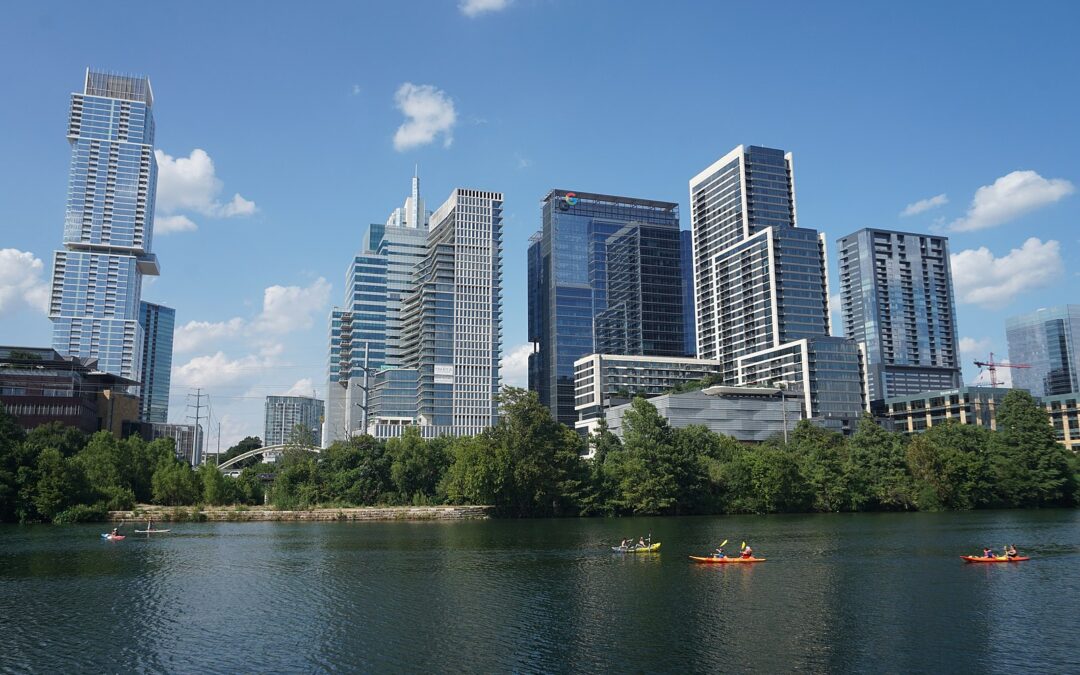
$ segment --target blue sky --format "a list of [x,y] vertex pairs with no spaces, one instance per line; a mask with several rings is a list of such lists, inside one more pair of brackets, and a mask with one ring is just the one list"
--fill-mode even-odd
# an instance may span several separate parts
[[434,208],[458,185],[505,193],[505,380],[523,384],[526,242],[540,223],[540,200],[551,187],[678,201],[688,229],[688,179],[741,142],[793,151],[800,225],[824,230],[830,241],[865,226],[950,234],[966,379],[978,375],[970,362],[992,350],[1005,357],[1004,317],[1043,306],[1080,301],[1076,294],[1080,168],[1077,124],[1080,9],[1073,3],[572,2],[564,0],[430,0],[375,3],[20,3],[7,6],[0,28],[0,91],[0,344],[49,345],[52,326],[41,309],[62,229],[69,153],[64,136],[68,101],[88,67],[150,76],[156,97],[157,147],[162,153],[155,246],[163,274],[144,287],[144,298],[176,307],[178,326],[171,417],[183,422],[185,394],[200,385],[208,391],[224,446],[249,433],[260,435],[265,394],[325,389],[326,315],[341,296],[344,272],[368,222],[380,222],[405,199],[416,163],[429,208]]

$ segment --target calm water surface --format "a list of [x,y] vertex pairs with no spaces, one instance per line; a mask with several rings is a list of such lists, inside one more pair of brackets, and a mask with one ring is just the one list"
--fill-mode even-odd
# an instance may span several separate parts
[[[104,526],[0,526],[0,672],[554,672],[624,670],[632,672],[779,671],[826,672],[1080,672],[1080,511],[507,521],[456,523],[272,523],[172,524],[172,534],[107,543],[98,537]],[[731,547],[746,538],[768,562],[754,566],[695,566],[685,556],[707,552],[726,537]],[[1006,565],[965,565],[957,556],[1013,542],[1034,561]],[[661,554],[629,556],[610,553],[610,544],[649,532],[662,544]]]

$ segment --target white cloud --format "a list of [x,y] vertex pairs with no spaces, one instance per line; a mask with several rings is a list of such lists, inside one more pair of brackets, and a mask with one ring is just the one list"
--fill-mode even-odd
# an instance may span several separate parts
[[1015,171],[997,179],[992,185],[980,187],[976,192],[967,214],[951,223],[949,229],[954,232],[976,231],[997,226],[1037,209],[1055,202],[1073,193],[1076,188],[1066,179],[1045,179],[1035,172],[1030,171]]
[[273,367],[275,362],[272,357],[251,354],[238,359],[230,359],[221,350],[214,354],[196,357],[185,364],[173,367],[172,380],[177,387],[218,387],[256,378],[259,374]]
[[518,154],[514,154],[517,161],[517,169],[523,169],[528,168],[532,165],[532,161],[530,159],[523,157]]
[[528,388],[528,359],[533,350],[531,343],[526,343],[515,347],[505,354],[500,365],[502,384],[515,387]]
[[182,215],[173,215],[169,216],[156,216],[154,223],[154,234],[168,234],[176,232],[191,231],[198,230],[197,225],[186,216]]
[[943,205],[948,204],[948,199],[945,193],[929,198],[920,200],[907,205],[904,210],[900,213],[900,217],[905,217],[918,214]]
[[284,395],[289,396],[311,396],[315,390],[312,378],[301,378],[294,383]]
[[992,343],[990,339],[986,338],[977,339],[969,337],[961,337],[959,344],[959,351],[961,355],[980,357],[985,356],[992,349]]
[[190,321],[174,331],[174,352],[180,352],[193,351],[207,344],[220,339],[239,335],[244,326],[244,320],[238,317],[222,322]]
[[989,309],[996,309],[1006,306],[1018,295],[1024,292],[1052,285],[1063,275],[1064,267],[1057,241],[1051,240],[1044,243],[1036,238],[1029,238],[1020,249],[1013,249],[1005,256],[997,257],[985,247],[962,251],[951,256],[951,265],[956,293],[961,302],[976,304]]
[[43,280],[44,263],[32,253],[12,248],[0,249],[0,314],[12,312],[24,307],[43,313],[48,313],[50,286]]
[[322,312],[328,303],[331,285],[321,277],[307,287],[277,285],[266,288],[264,292],[263,311],[253,324],[252,328],[259,333],[265,332],[278,334],[311,327],[313,314]]
[[360,94],[362,90],[359,84],[353,84],[351,89],[352,93],[353,96],[358,95]]
[[395,150],[402,151],[434,142],[435,137],[442,133],[445,147],[452,145],[452,129],[458,119],[452,99],[444,92],[431,85],[416,85],[407,82],[401,85],[395,95],[396,106],[404,113],[406,120],[397,130],[393,139]]
[[177,213],[182,211],[191,212],[214,218],[226,218],[252,215],[257,209],[255,203],[236,193],[229,202],[223,203],[218,199],[223,187],[221,180],[217,177],[214,164],[207,152],[197,147],[186,157],[174,157],[160,150],[155,151],[158,167],[158,175],[156,201],[156,223],[165,225],[156,231],[163,233],[197,230],[196,224],[188,218]]
[[482,14],[487,13],[500,11],[506,8],[510,4],[510,0],[461,0],[458,6],[461,12],[466,16],[473,18]]

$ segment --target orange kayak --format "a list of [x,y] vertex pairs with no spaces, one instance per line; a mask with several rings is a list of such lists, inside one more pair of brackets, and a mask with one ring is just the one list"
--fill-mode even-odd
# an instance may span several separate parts
[[961,558],[967,562],[978,563],[994,563],[1015,562],[1031,560],[1029,556],[1018,556],[1011,558],[1003,556],[986,557],[978,556],[961,556]]
[[719,564],[752,563],[763,562],[767,559],[761,558],[722,557],[706,556],[688,556],[697,563]]

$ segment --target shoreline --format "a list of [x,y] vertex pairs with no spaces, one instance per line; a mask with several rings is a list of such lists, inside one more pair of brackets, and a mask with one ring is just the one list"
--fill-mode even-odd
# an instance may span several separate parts
[[298,510],[279,510],[263,507],[182,507],[145,506],[126,511],[108,511],[108,521],[116,522],[122,520],[136,523],[150,518],[158,522],[345,522],[371,521],[457,521],[490,519],[494,508],[489,506],[422,506],[321,508]]

